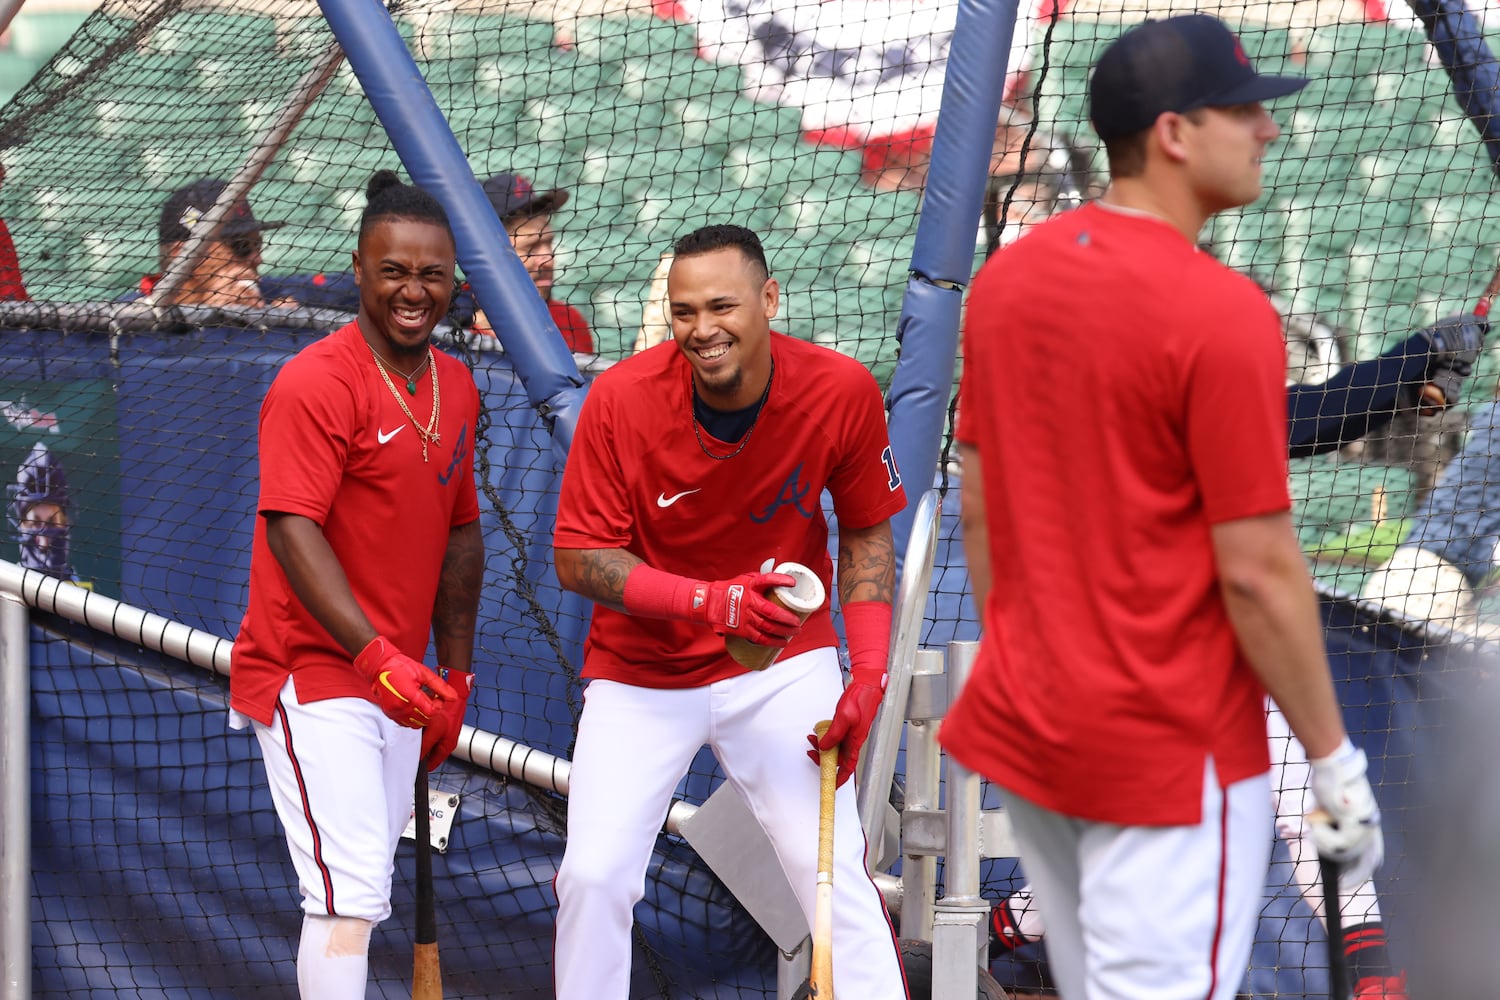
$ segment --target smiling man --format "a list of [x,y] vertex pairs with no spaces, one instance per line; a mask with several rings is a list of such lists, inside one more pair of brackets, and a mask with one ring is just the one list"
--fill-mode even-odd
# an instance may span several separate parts
[[[465,365],[431,347],[431,332],[447,310],[453,287],[456,248],[447,215],[431,196],[383,170],[371,180],[353,264],[360,295],[358,319],[302,350],[279,371],[261,408],[259,432],[260,490],[251,561],[249,606],[232,654],[232,725],[253,724],[302,894],[303,926],[296,973],[302,997],[335,1000],[364,998],[371,929],[389,915],[394,850],[411,812],[416,767],[436,767],[456,745],[467,702],[483,555],[472,466],[479,393]],[[440,667],[420,663],[431,638]]]
[[[886,432],[881,397],[873,377],[854,360],[771,330],[781,299],[757,236],[740,226],[714,224],[679,239],[667,283],[673,341],[639,352],[598,376],[583,406],[563,480],[553,545],[560,584],[596,602],[582,672],[588,683],[572,764],[566,852],[557,877],[556,987],[559,1000],[626,1000],[630,980],[632,907],[641,897],[652,845],[675,788],[701,747],[708,744],[770,838],[812,927],[816,881],[819,768],[806,759],[815,722],[834,720],[821,745],[839,748],[834,894],[833,959],[841,993],[866,1000],[898,1000],[906,995],[894,939],[879,892],[867,873],[853,785],[847,784],[884,689],[895,567],[889,519],[905,502]],[[809,567],[830,591],[834,571],[819,496],[828,488],[840,526],[837,582],[853,675],[845,686],[829,607],[820,607],[804,623],[765,594],[794,580],[768,569],[787,560]],[[748,671],[725,650],[729,634],[782,650],[768,670]]]

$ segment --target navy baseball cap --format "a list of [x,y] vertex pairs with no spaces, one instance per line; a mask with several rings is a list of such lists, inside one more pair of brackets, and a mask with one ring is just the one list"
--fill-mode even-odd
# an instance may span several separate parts
[[483,182],[483,189],[501,221],[521,215],[551,214],[568,201],[568,192],[563,189],[537,190],[527,178],[519,174],[506,172],[495,175]]
[[[205,178],[173,191],[163,205],[158,222],[159,241],[164,244],[188,241],[200,221],[205,217],[228,185],[224,180]],[[231,207],[220,227],[218,237],[223,240],[253,232],[278,228],[286,223],[260,220],[254,217],[247,200],[241,199]]]
[[1103,141],[1126,136],[1148,129],[1160,114],[1259,102],[1294,93],[1310,82],[1304,78],[1257,74],[1237,37],[1217,18],[1202,14],[1190,14],[1159,20],[1148,20],[1126,31],[1107,48],[1096,63],[1089,85],[1090,119],[1096,133]]

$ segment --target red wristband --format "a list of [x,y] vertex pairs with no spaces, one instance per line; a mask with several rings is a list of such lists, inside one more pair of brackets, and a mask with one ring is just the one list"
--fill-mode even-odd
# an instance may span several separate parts
[[691,620],[693,609],[693,593],[700,583],[686,577],[661,571],[643,563],[636,566],[627,577],[622,596],[622,604],[629,614],[645,617],[668,619]]
[[859,601],[843,606],[843,613],[852,680],[866,682],[882,688],[889,656],[890,633],[893,614],[891,604],[883,601]]

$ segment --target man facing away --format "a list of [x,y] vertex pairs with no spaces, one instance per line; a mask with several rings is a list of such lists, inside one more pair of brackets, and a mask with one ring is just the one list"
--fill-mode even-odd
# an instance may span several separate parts
[[[963,531],[971,580],[985,630],[974,674],[941,729],[944,748],[1002,788],[1027,873],[1048,923],[1047,952],[1065,1000],[1232,997],[1245,972],[1269,859],[1272,821],[1264,699],[1269,692],[1309,754],[1314,798],[1326,813],[1312,821],[1314,841],[1359,881],[1379,862],[1382,841],[1363,754],[1348,742],[1326,661],[1312,584],[1292,528],[1288,493],[1285,361],[1279,319],[1257,286],[1196,249],[1197,234],[1212,214],[1254,201],[1261,194],[1261,157],[1280,132],[1261,102],[1299,89],[1306,81],[1258,75],[1232,32],[1214,17],[1187,14],[1129,30],[1101,55],[1090,82],[1090,118],[1107,151],[1112,182],[1101,200],[1048,221],[993,256],[974,282],[967,313],[959,438],[963,457]],[[983,388],[1045,370],[1065,405],[1035,408]],[[1058,371],[1057,343],[1087,343]]]

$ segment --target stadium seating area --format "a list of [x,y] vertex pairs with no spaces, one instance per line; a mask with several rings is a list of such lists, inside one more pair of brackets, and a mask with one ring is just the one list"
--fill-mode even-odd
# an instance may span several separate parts
[[[629,351],[639,328],[654,262],[688,224],[707,218],[733,218],[761,230],[785,290],[785,328],[853,354],[884,380],[894,366],[894,330],[920,202],[913,192],[876,193],[861,185],[858,153],[806,145],[796,109],[752,102],[741,94],[739,70],[699,59],[692,26],[654,19],[584,18],[571,25],[565,48],[551,22],[498,14],[430,13],[399,23],[477,176],[512,168],[573,195],[559,219],[559,293],[591,316],[600,353],[613,358]],[[1496,264],[1484,230],[1495,210],[1494,173],[1419,37],[1395,27],[1341,24],[1295,38],[1284,29],[1246,26],[1243,39],[1264,70],[1306,74],[1313,84],[1277,105],[1285,135],[1267,164],[1268,196],[1255,206],[1217,218],[1206,235],[1223,258],[1277,287],[1293,304],[1351,332],[1356,356],[1369,357],[1434,317],[1470,306]],[[33,131],[44,123],[49,139],[5,151],[10,176],[2,203],[34,296],[62,300],[112,299],[155,268],[154,216],[164,194],[190,177],[231,173],[252,149],[329,36],[319,19],[180,9],[154,25],[96,15],[9,110]],[[258,215],[289,223],[266,241],[267,272],[343,270],[370,172],[400,165],[347,63],[296,128],[252,196]],[[1038,110],[1049,128],[1087,144],[1084,67],[1119,27],[1088,18],[1058,23],[1046,53]],[[1392,516],[1405,514],[1403,470],[1353,469],[1322,459],[1300,464],[1296,492],[1305,498],[1304,539],[1313,547],[1348,529],[1342,515],[1368,516],[1370,483],[1388,478]],[[15,25],[15,48],[44,49],[41,17]],[[1496,372],[1488,358],[1469,391],[1488,394]]]

